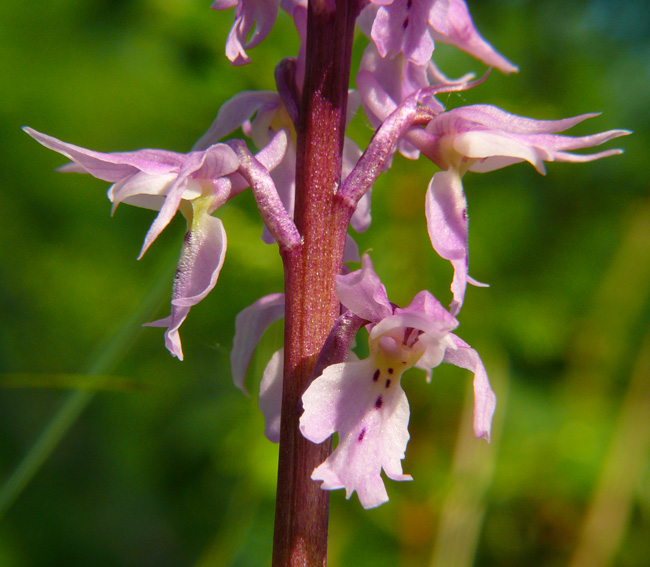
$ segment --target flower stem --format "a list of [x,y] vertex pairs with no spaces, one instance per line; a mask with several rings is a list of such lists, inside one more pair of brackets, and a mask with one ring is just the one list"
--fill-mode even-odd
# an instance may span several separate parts
[[338,210],[333,200],[341,180],[341,168],[354,23],[359,9],[359,0],[342,0],[334,4],[333,0],[309,0],[305,80],[297,132],[297,148],[295,223],[303,240],[300,247],[282,250],[285,272],[285,358],[273,562],[273,567],[321,567],[326,564],[329,497],[310,477],[315,467],[324,461],[331,451],[331,442],[316,445],[302,437],[297,424],[302,410],[300,398],[307,386],[319,353],[339,313],[339,303],[334,290],[334,278],[341,270],[349,213]]

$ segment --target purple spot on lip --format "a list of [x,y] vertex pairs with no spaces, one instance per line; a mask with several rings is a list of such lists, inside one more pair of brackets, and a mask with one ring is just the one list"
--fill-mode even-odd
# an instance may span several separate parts
[[409,23],[409,19],[407,16],[403,22],[403,26],[402,24],[403,29],[406,29],[408,27]]
[[386,388],[389,388],[391,384],[391,380],[389,379],[387,379],[385,385]]
[[375,409],[379,409],[381,408],[383,404],[383,400],[382,396],[378,396],[375,403]]
[[374,374],[373,377],[373,381],[376,382],[378,381],[380,375],[380,371],[381,370],[377,369]]
[[406,4],[407,9],[410,9],[412,5],[412,0],[407,0],[407,6]]
[[388,373],[391,374],[393,373],[393,368],[388,368]]
[[366,432],[366,428],[363,428],[359,434],[358,439],[359,442],[361,442],[364,438]]

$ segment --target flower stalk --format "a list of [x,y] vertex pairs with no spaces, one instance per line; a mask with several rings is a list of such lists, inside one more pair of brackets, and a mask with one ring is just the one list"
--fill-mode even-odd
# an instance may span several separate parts
[[326,564],[329,497],[311,478],[313,470],[328,457],[331,451],[331,441],[316,445],[301,436],[298,425],[301,412],[301,397],[307,386],[319,353],[339,313],[339,301],[335,292],[334,279],[341,271],[349,213],[339,214],[334,205],[334,198],[341,181],[342,158],[354,23],[359,9],[359,0],[346,0],[336,4],[327,1],[309,2],[305,77],[297,129],[297,148],[295,222],[302,239],[302,245],[283,254],[285,269],[285,354],[273,562],[273,567],[320,567]]

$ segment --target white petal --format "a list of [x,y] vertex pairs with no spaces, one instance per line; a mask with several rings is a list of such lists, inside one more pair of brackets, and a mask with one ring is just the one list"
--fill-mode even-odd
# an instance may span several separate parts
[[305,411],[300,420],[300,430],[305,437],[317,443],[326,440],[334,431],[338,431],[339,442],[333,453],[312,473],[312,479],[323,481],[322,489],[345,488],[347,498],[356,490],[364,508],[376,507],[388,499],[381,475],[382,468],[389,478],[396,480],[410,480],[411,476],[403,474],[401,464],[409,437],[408,431],[409,409],[406,397],[399,383],[400,374],[378,368],[374,356],[365,360],[346,362],[330,366],[309,387],[302,398]]

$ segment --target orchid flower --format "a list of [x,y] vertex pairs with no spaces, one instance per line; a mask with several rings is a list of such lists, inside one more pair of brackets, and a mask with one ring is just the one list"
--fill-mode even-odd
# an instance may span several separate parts
[[[449,80],[431,61],[435,40],[454,45],[486,63],[507,73],[518,71],[516,67],[497,53],[476,31],[464,0],[395,0],[390,2],[376,1],[366,7],[359,18],[358,22],[362,30],[373,39],[364,52],[357,77],[357,84],[360,90],[365,111],[374,128],[412,94],[428,86],[469,80],[474,76],[470,73],[457,80]],[[417,159],[418,153],[407,141],[401,141],[399,150],[409,159]],[[431,96],[420,102],[432,109],[442,111],[444,107]]]
[[[453,80],[446,77],[431,60],[435,40],[454,45],[486,63],[507,73],[518,71],[516,67],[496,52],[476,31],[464,0],[394,0],[390,2],[376,0],[366,7],[358,21],[362,30],[373,39],[364,52],[357,76],[357,83],[366,115],[375,128],[409,97],[430,86],[466,82],[475,77],[471,73]],[[400,140],[397,150],[409,159],[418,159],[419,151],[406,140]],[[442,112],[445,108],[431,95],[424,95],[419,102],[434,112]]]
[[431,369],[444,361],[474,371],[474,430],[476,435],[489,441],[491,421],[496,405],[496,398],[491,388],[483,365],[477,353],[451,332],[459,323],[428,291],[419,292],[407,308],[396,307],[388,301],[386,290],[376,274],[368,255],[363,255],[361,269],[337,278],[336,289],[343,306],[368,322],[370,355],[364,360],[350,360],[329,366],[308,388],[302,397],[304,412],[300,420],[300,429],[304,437],[319,444],[338,431],[339,443],[335,450],[312,474],[312,479],[322,481],[321,488],[329,490],[345,488],[347,498],[356,490],[363,508],[375,507],[387,501],[388,497],[381,475],[381,469],[393,480],[411,480],[411,476],[403,474],[401,463],[409,437],[408,429],[409,405],[400,383],[403,372],[412,367],[425,369],[429,378]]
[[[215,0],[211,6],[213,10],[224,11],[235,7],[235,21],[229,33],[226,43],[226,55],[233,65],[244,65],[252,62],[245,50],[259,45],[271,31],[277,17],[278,5],[293,18],[301,38],[301,54],[304,61],[307,11],[307,0],[301,0],[241,0]],[[302,74],[299,81],[302,85]]]
[[[497,68],[506,73],[517,71],[517,67],[496,52],[479,34],[474,25],[464,0],[395,0],[391,1],[375,0],[366,10],[376,11],[371,30],[370,35],[382,57],[394,58],[399,52],[409,61],[417,65],[424,65],[431,59],[434,48],[434,40],[453,45],[489,65]],[[363,22],[369,18],[366,14],[360,21]]]
[[[212,4],[211,9],[222,11],[235,7],[235,20],[227,39],[226,46],[226,55],[233,65],[243,65],[251,62],[245,50],[250,49],[261,43],[271,30],[277,16],[278,0],[217,0]],[[255,29],[250,38],[247,39],[254,27]]]
[[[160,211],[147,233],[138,260],[179,210],[187,220],[188,230],[185,236],[173,286],[171,313],[169,317],[146,325],[166,327],[165,338],[166,347],[175,356],[182,360],[183,356],[178,329],[188,314],[191,307],[203,299],[215,285],[225,258],[227,240],[222,221],[210,214],[248,185],[237,172],[241,165],[234,151],[226,144],[215,144],[203,150],[183,154],[162,150],[148,149],[122,153],[100,153],[69,144],[26,127],[26,132],[43,145],[73,160],[59,169],[65,172],[89,173],[95,177],[113,183],[108,192],[114,210],[120,202]],[[286,136],[277,136],[257,157],[268,168],[273,168],[282,159],[286,145]]]
[[[435,85],[456,85],[470,81],[475,76],[469,73],[455,80],[447,78],[431,60],[422,66],[408,61],[400,52],[392,58],[383,58],[372,43],[367,46],[362,58],[356,79],[358,90],[366,116],[374,128],[378,128],[387,118],[416,93],[423,93],[418,98],[420,104],[432,112],[444,112],[444,106],[431,94],[427,94],[428,87]],[[401,139],[398,144],[399,152],[408,159],[418,159],[420,151],[405,139]]]
[[467,282],[477,284],[468,275],[468,223],[467,206],[461,180],[466,171],[487,172],[518,162],[529,161],[541,174],[545,174],[544,161],[585,162],[622,153],[618,148],[587,155],[569,153],[573,150],[597,146],[617,137],[629,134],[627,130],[613,130],[583,137],[572,137],[554,134],[566,130],[597,114],[587,114],[561,120],[537,120],[514,115],[490,105],[475,105],[458,108],[435,116],[423,130],[412,130],[406,138],[443,170],[435,174],[429,184],[426,196],[426,213],[428,230],[432,246],[441,257],[450,261],[454,269],[454,276],[451,288],[453,295],[451,313],[457,314],[463,303]]
[[[251,139],[257,147],[265,147],[281,128],[289,132],[289,144],[282,160],[272,171],[271,175],[281,200],[289,215],[293,216],[295,200],[296,134],[290,114],[279,94],[271,91],[245,91],[237,95],[222,105],[212,125],[194,146],[195,150],[204,149],[241,127],[245,135]],[[358,232],[364,232],[371,223],[370,204],[370,191],[367,192],[358,205],[351,219],[351,226]],[[362,154],[357,144],[350,137],[345,137],[342,160],[342,181],[346,178]],[[352,119],[360,104],[360,97],[356,91],[350,91],[347,118],[348,122]],[[265,228],[262,239],[267,243],[272,243],[273,239]]]

